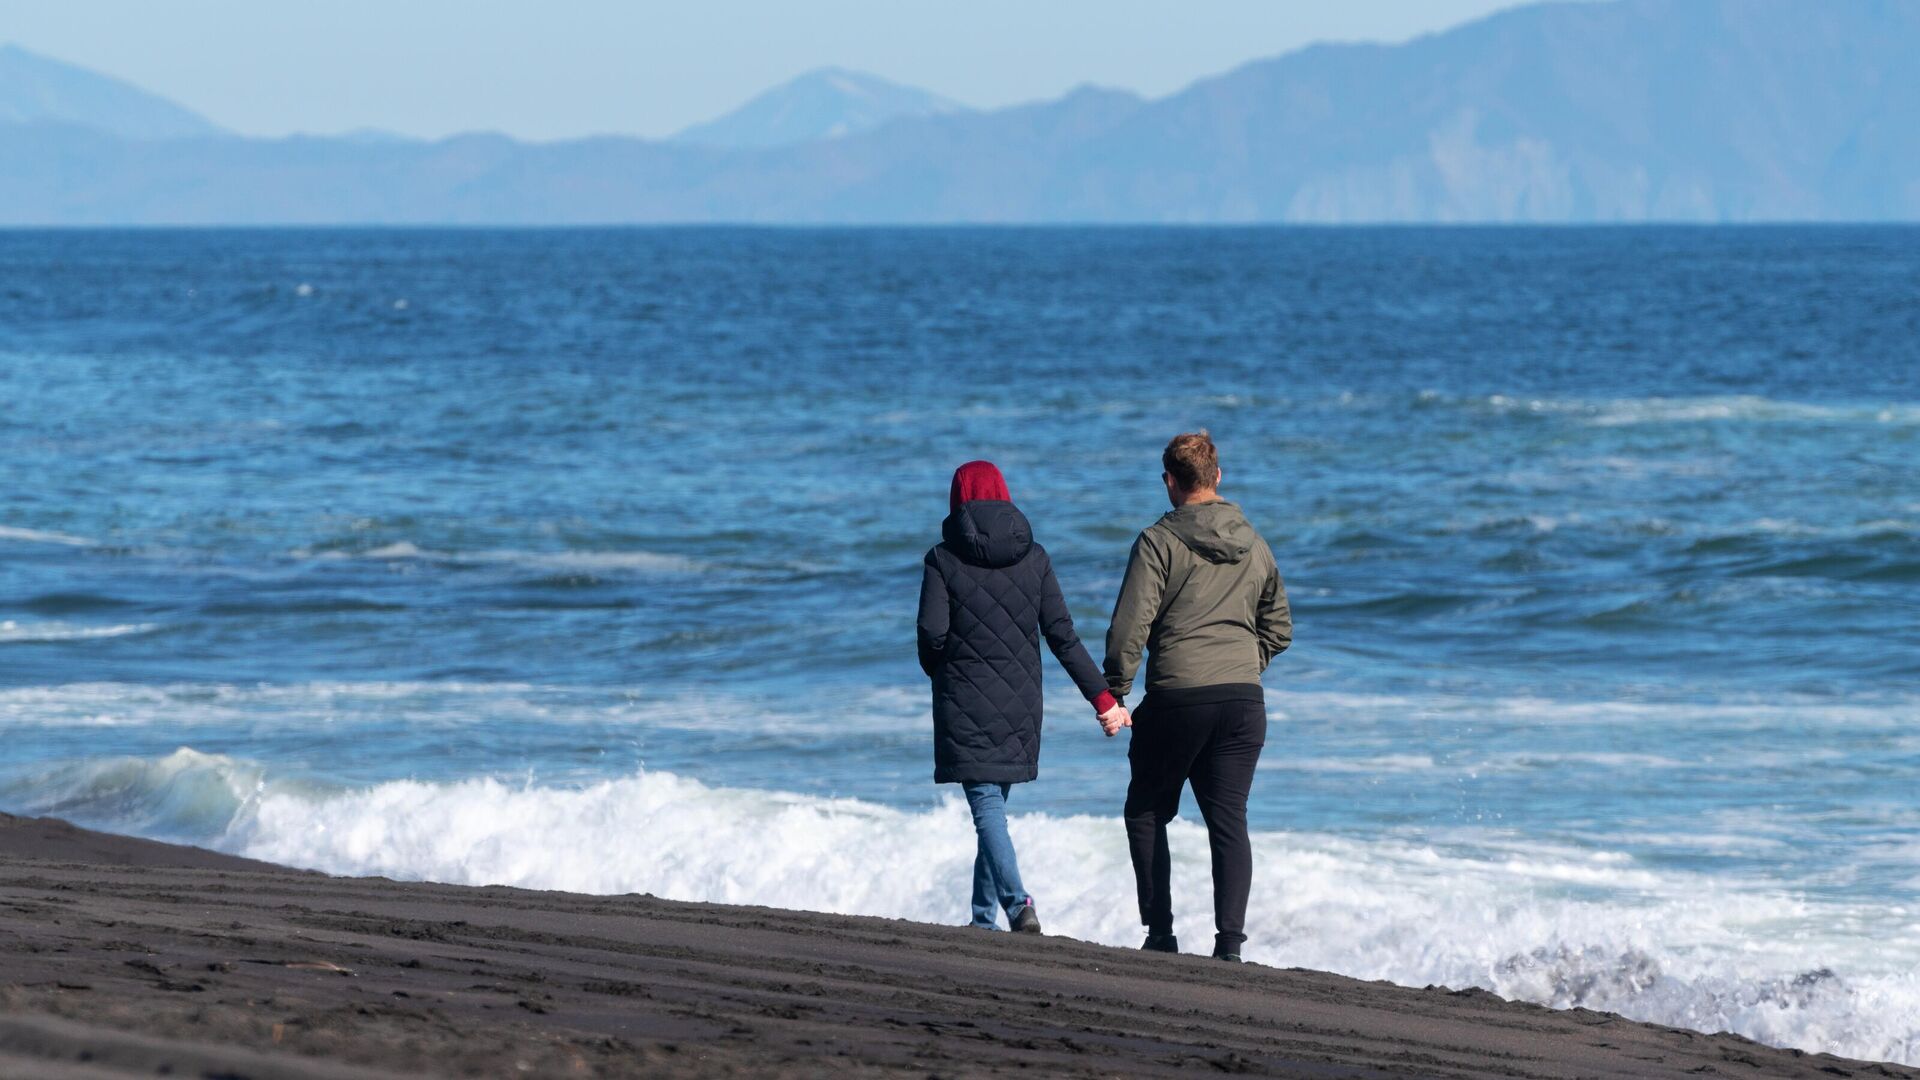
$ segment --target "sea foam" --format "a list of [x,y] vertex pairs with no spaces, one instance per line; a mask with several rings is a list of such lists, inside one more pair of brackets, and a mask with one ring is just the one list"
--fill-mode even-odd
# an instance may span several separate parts
[[0,540],[9,540],[25,543],[44,544],[73,547],[96,547],[97,542],[88,538],[59,532],[0,525]]
[[[1912,911],[1874,909],[1643,865],[1621,854],[1528,841],[1467,853],[1430,842],[1295,832],[1257,833],[1247,959],[1414,985],[1474,986],[1557,1007],[1583,1006],[1705,1031],[1732,1030],[1766,1042],[1857,1057],[1920,1062],[1920,921]],[[946,923],[964,922],[974,837],[963,804],[951,796],[922,811],[772,791],[717,787],[656,771],[580,786],[541,786],[484,777],[445,783],[394,781],[352,790],[270,781],[259,764],[184,749],[161,759],[110,759],[11,786],[7,798],[123,830],[191,839],[243,855],[343,874],[755,904]],[[1026,880],[1052,933],[1126,947],[1140,934],[1123,832],[1113,818],[1015,813],[1011,826]],[[1210,891],[1204,831],[1182,820],[1173,825],[1176,909],[1190,950],[1209,945]]]
[[60,622],[23,622],[10,620],[0,620],[0,644],[12,643],[59,642],[118,637],[146,633],[158,628],[156,624],[124,624],[91,626]]
[[355,552],[341,549],[322,550],[298,549],[291,553],[294,558],[332,561],[354,559],[391,562],[414,561],[461,566],[487,566],[502,565],[549,572],[590,574],[628,572],[652,574],[697,572],[704,567],[699,561],[680,555],[639,550],[577,550],[535,551],[511,549],[495,550],[446,551],[423,548],[410,541],[401,540]]

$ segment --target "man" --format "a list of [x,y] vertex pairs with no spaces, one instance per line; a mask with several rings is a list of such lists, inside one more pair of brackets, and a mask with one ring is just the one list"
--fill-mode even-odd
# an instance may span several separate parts
[[[1218,495],[1221,472],[1214,443],[1205,431],[1176,436],[1163,451],[1163,479],[1172,508],[1135,541],[1107,638],[1104,671],[1110,692],[1124,702],[1146,650],[1146,697],[1131,719],[1131,779],[1124,811],[1148,951],[1178,952],[1172,922],[1167,824],[1176,814],[1183,785],[1190,783],[1207,826],[1212,859],[1216,925],[1215,958],[1239,962],[1251,879],[1252,858],[1245,807],[1267,727],[1260,677],[1271,660],[1291,643],[1292,623],[1283,584],[1270,549],[1237,506]],[[1118,711],[1101,722],[1111,732],[1128,720]]]

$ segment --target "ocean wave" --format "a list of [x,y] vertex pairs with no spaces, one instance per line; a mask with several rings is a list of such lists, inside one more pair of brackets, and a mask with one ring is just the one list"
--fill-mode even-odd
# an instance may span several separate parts
[[554,551],[501,550],[449,551],[422,548],[409,541],[397,541],[357,551],[298,549],[291,554],[296,558],[324,560],[419,561],[455,565],[510,565],[539,570],[587,574],[615,572],[665,573],[698,571],[703,567],[699,561],[683,556],[645,551],[568,550]]
[[[1514,416],[1565,416],[1596,427],[1737,422],[1742,423],[1807,423],[1887,425],[1905,427],[1920,425],[1920,404],[1897,402],[1818,403],[1786,400],[1754,395],[1717,395],[1629,398],[1526,397],[1517,395],[1457,396],[1430,390],[1419,393],[1413,403],[1420,409],[1458,409],[1469,412]],[[1340,403],[1372,409],[1387,404],[1379,399],[1348,395]]]
[[[1814,522],[1772,517],[1742,521],[1694,520],[1617,511],[1546,514],[1493,513],[1427,520],[1392,536],[1378,528],[1350,526],[1309,535],[1307,539],[1323,550],[1384,552],[1410,548],[1426,558],[1438,554],[1437,540],[1457,550],[1456,537],[1499,545],[1479,548],[1479,566],[1501,572],[1487,595],[1526,586],[1530,572],[1543,567],[1570,568],[1583,566],[1581,547],[1631,545],[1636,552],[1655,558],[1658,575],[1698,582],[1727,577],[1883,583],[1901,583],[1920,579],[1920,521],[1894,517]],[[1386,614],[1423,614],[1463,598],[1457,593],[1412,590],[1353,602],[1334,592],[1335,602],[1321,609]],[[1533,611],[1528,616],[1559,620],[1563,610]]]
[[0,726],[46,730],[81,727],[172,727],[190,731],[225,725],[250,728],[269,716],[277,727],[288,730],[310,716],[330,725],[357,715],[375,719],[398,709],[418,724],[452,725],[531,717],[548,718],[548,701],[557,691],[524,683],[400,682],[371,681],[237,684],[213,683],[143,684],[115,682],[88,682],[0,689]]
[[[1902,929],[1905,914],[1811,899],[1770,887],[1635,865],[1624,855],[1523,841],[1466,854],[1424,843],[1284,832],[1255,834],[1256,877],[1246,954],[1257,962],[1324,969],[1413,985],[1473,986],[1557,1007],[1582,1006],[1705,1031],[1732,1030],[1774,1044],[1869,1058],[1920,1062],[1920,945]],[[395,781],[352,790],[273,779],[256,763],[183,749],[160,759],[105,759],[16,780],[4,792],[15,805],[123,830],[192,840],[248,856],[335,873],[756,904],[944,922],[962,921],[974,841],[964,806],[951,796],[929,810],[901,810],[853,800],[715,787],[659,771],[575,787],[543,787],[484,778],[442,783]],[[1111,818],[1016,815],[1010,826],[1051,931],[1088,940],[1131,946],[1139,936],[1123,832]],[[1198,826],[1174,823],[1176,897],[1190,944],[1205,943],[1209,889],[1205,839]]]
[[1882,518],[1848,524],[1825,522],[1814,523],[1788,519],[1762,518],[1720,531],[1728,535],[1754,534],[1812,538],[1883,539],[1920,537],[1920,521]]
[[60,763],[0,783],[0,796],[8,810],[68,818],[109,828],[114,831],[205,844],[231,830],[249,795],[261,788],[266,769],[259,764],[184,748],[162,758],[115,756]]
[[1648,770],[1686,768],[1689,763],[1661,755],[1617,752],[1573,752],[1517,751],[1481,755],[1461,753],[1445,760],[1430,754],[1407,753],[1346,757],[1297,757],[1282,755],[1264,757],[1257,767],[1262,771],[1271,771],[1378,776],[1444,771],[1484,773],[1495,772],[1521,772],[1585,766],[1628,773],[1642,773]]
[[267,718],[282,731],[314,718],[337,730],[356,722],[383,723],[398,714],[418,728],[532,723],[542,725],[644,725],[666,731],[758,733],[773,728],[791,734],[866,732],[884,733],[917,728],[928,708],[924,688],[887,687],[846,692],[830,708],[807,710],[787,706],[771,712],[764,696],[710,692],[661,695],[606,688],[587,689],[520,682],[402,681],[317,681],[285,683],[169,683],[88,682],[0,688],[0,728],[49,729],[108,726],[171,726],[185,731],[222,726],[251,727]]
[[212,702],[230,702],[235,704],[328,703],[344,700],[392,700],[419,696],[523,694],[545,689],[534,684],[518,682],[464,682],[450,681],[322,681],[291,683],[179,683],[157,684],[110,682],[83,682],[0,689],[0,704],[41,704],[180,703],[197,706]]
[[24,543],[47,544],[74,547],[98,547],[98,542],[89,538],[63,533],[0,525],[0,540],[11,540]]
[[89,626],[60,622],[33,622],[23,623],[12,620],[0,620],[0,644],[60,642],[119,637],[150,632],[158,628],[158,624],[147,623]]
[[[288,553],[293,559],[319,561],[423,562],[454,566],[513,566],[540,572],[589,575],[630,573],[653,574],[697,572],[708,568],[704,562],[687,556],[643,550],[563,550],[489,549],[467,551],[435,549],[404,539],[366,547],[300,547]],[[0,525],[0,541],[79,548],[103,548],[101,541],[65,533]],[[191,550],[146,546],[118,550],[124,553],[159,557],[208,554]],[[786,568],[799,572],[818,568],[795,563]],[[216,569],[200,565],[201,572]]]
[[1476,702],[1466,699],[1437,699],[1444,708],[1476,708],[1488,716],[1560,724],[1596,724],[1613,727],[1625,724],[1709,724],[1721,730],[1775,728],[1800,724],[1824,731],[1907,729],[1920,707],[1920,699],[1907,695],[1842,700],[1808,695],[1755,695],[1750,697],[1702,701],[1570,700],[1531,696],[1500,697]]
[[1381,774],[1426,772],[1440,767],[1433,756],[1426,754],[1391,754],[1349,758],[1274,756],[1263,758],[1256,767],[1262,771],[1273,771],[1373,775]]
[[1590,421],[1596,427],[1733,421],[1754,423],[1781,422],[1845,423],[1908,426],[1920,423],[1920,406],[1887,404],[1830,405],[1788,401],[1745,395],[1712,397],[1626,399],[1589,405]]
[[[111,711],[129,722],[189,725],[228,718],[255,719],[263,709],[281,716],[323,712],[336,724],[368,708],[398,707],[421,719],[435,717],[447,723],[495,723],[527,718],[543,724],[639,722],[665,729],[892,732],[924,723],[928,705],[924,686],[847,688],[816,711],[788,702],[770,711],[764,695],[718,691],[666,694],[611,688],[586,689],[516,681],[322,681],[281,683],[175,683],[85,682],[0,688],[0,720],[18,725],[56,727]],[[1726,731],[1802,728],[1827,732],[1905,732],[1920,713],[1920,697],[1908,694],[1835,697],[1773,693],[1705,700],[1647,700],[1445,693],[1381,694],[1275,686],[1268,693],[1268,712],[1275,725],[1334,723],[1350,733],[1374,728],[1397,735],[1406,724],[1459,718],[1515,726],[1595,726],[1610,730],[1709,726]],[[1565,748],[1533,751],[1498,763],[1523,768],[1555,763],[1667,768],[1681,764],[1658,756],[1616,755]],[[1421,754],[1396,754],[1377,759],[1387,771],[1408,771],[1434,763]],[[1049,683],[1049,700],[1071,717],[1074,699],[1068,684]],[[1720,749],[1727,759],[1764,765],[1737,746]]]

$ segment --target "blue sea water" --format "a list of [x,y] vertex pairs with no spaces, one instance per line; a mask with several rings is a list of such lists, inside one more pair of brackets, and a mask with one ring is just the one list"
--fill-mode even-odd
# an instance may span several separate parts
[[[343,872],[740,901],[963,922],[972,853],[964,806],[932,782],[926,692],[911,649],[919,558],[937,538],[951,468],[976,456],[999,461],[1055,564],[1095,657],[1132,536],[1164,509],[1156,454],[1171,433],[1206,426],[1221,445],[1226,489],[1271,540],[1294,602],[1297,643],[1267,675],[1272,727],[1252,803],[1258,865],[1247,958],[1422,985],[1433,981],[1859,1056],[1920,1062],[1920,262],[1920,229],[1158,229],[0,232],[0,807]],[[1050,930],[1130,945],[1138,934],[1118,811],[1126,737],[1108,741],[1056,670],[1040,781],[1016,790],[1014,834]],[[1208,940],[1205,841],[1191,825],[1175,832],[1180,930]]]

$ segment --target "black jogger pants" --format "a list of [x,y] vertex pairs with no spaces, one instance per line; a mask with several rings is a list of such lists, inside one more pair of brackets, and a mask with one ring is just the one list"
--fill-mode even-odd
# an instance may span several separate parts
[[1252,856],[1246,817],[1247,801],[1266,731],[1266,714],[1259,685],[1231,685],[1164,691],[1149,695],[1134,716],[1129,756],[1131,775],[1124,811],[1142,921],[1151,934],[1172,933],[1172,918],[1167,823],[1177,815],[1182,787],[1190,782],[1208,831],[1211,851],[1217,951],[1238,952],[1245,939],[1244,926],[1251,882]]

